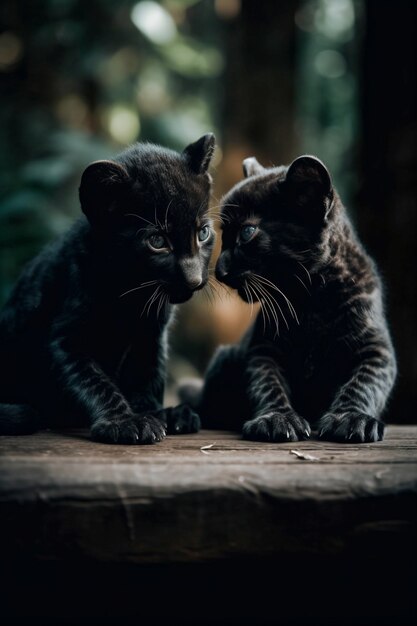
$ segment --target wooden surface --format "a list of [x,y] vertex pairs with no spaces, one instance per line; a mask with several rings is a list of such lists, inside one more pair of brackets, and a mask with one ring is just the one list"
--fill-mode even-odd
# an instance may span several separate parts
[[[415,535],[417,510],[417,427],[393,426],[388,428],[385,441],[374,444],[337,444],[314,441],[280,444],[270,444],[244,441],[235,433],[204,430],[194,435],[170,437],[154,446],[112,446],[90,442],[87,431],[42,432],[30,437],[0,437],[0,550],[7,555],[30,554],[37,557],[74,559],[87,557],[101,560],[138,563],[157,562],[194,562],[233,556],[265,556],[302,553],[341,554],[366,544],[371,551],[379,549],[381,536],[400,541]],[[291,450],[315,456],[317,460],[301,460]]]

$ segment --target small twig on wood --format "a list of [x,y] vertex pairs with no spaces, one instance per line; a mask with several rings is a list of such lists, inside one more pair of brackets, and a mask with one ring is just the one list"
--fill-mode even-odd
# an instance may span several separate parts
[[309,454],[300,452],[301,451],[295,450],[290,450],[290,454],[294,454],[295,456],[301,460],[316,461],[320,460],[319,459],[319,458]]
[[213,442],[215,443],[210,444],[200,447],[200,451],[205,454],[210,454],[206,451],[209,449],[213,448],[215,446],[216,442]]

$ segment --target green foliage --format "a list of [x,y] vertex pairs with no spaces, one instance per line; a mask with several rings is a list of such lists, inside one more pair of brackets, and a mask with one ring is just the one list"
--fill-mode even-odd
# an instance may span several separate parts
[[354,164],[360,142],[358,124],[358,43],[363,21],[363,8],[361,0],[303,0],[296,15],[299,57],[298,64],[298,83],[300,87],[297,93],[299,125],[303,152],[316,154],[330,166],[334,179],[344,201],[348,203],[356,191],[355,182],[355,168]]
[[169,0],[163,2],[96,0],[3,0],[0,17],[0,146],[0,304],[6,297],[23,264],[36,253],[47,240],[66,229],[79,212],[77,189],[81,173],[89,161],[110,156],[136,140],[154,141],[178,149],[216,126],[213,114],[216,92],[214,85],[223,65],[222,55],[207,33],[214,18],[213,4],[188,0]]

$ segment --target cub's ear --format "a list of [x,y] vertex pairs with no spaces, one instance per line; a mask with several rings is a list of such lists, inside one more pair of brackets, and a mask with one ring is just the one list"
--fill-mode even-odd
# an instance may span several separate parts
[[290,166],[286,176],[285,185],[295,200],[298,206],[314,205],[323,207],[327,210],[328,206],[333,194],[333,188],[330,175],[326,167],[318,158],[308,155],[303,155],[294,160]]
[[195,142],[188,145],[184,150],[182,154],[191,170],[197,174],[205,174],[207,171],[214,152],[215,144],[215,137],[213,133],[208,133]]
[[129,176],[123,166],[113,161],[107,160],[102,160],[91,163],[85,170],[82,176],[79,191],[79,196],[82,210],[85,214],[91,223],[101,222],[111,213],[116,201],[124,194],[129,182]]
[[242,164],[243,172],[245,178],[252,176],[257,175],[264,173],[265,169],[257,160],[255,157],[249,157],[244,160]]

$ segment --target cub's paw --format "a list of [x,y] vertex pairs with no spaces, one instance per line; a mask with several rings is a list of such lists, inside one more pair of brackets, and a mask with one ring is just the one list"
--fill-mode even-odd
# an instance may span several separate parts
[[383,439],[385,427],[384,423],[366,414],[355,412],[345,412],[341,413],[329,413],[323,416],[319,421],[317,425],[319,439],[347,443],[360,443],[381,441]]
[[165,410],[166,414],[167,429],[169,434],[179,434],[194,433],[199,431],[201,424],[199,416],[191,407],[186,404],[182,404]]
[[308,439],[311,433],[311,428],[307,421],[293,412],[283,413],[274,411],[266,413],[246,422],[243,426],[243,438],[252,440],[276,442],[283,442],[303,440]]
[[102,418],[98,420],[92,425],[91,432],[91,436],[93,440],[105,443],[134,445],[137,444],[151,444],[161,441],[166,435],[166,429],[163,423],[154,416],[144,413],[145,414],[134,415],[122,418],[116,418],[112,419],[106,418]]

